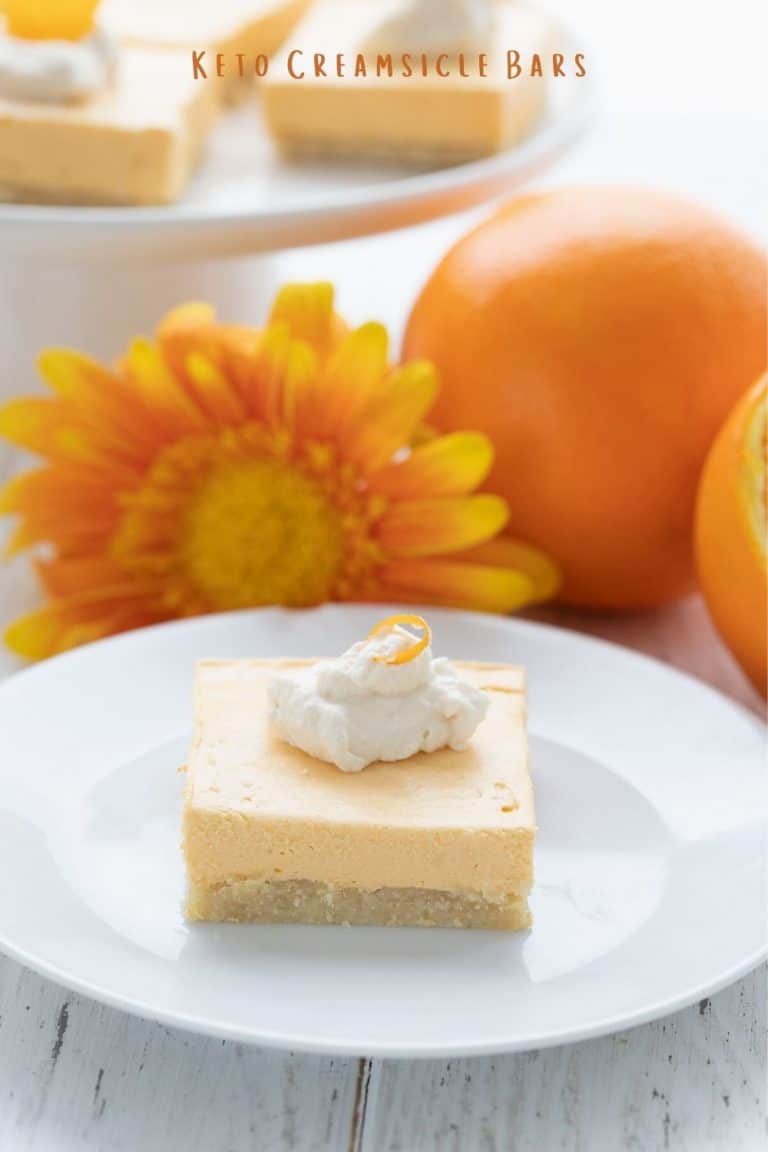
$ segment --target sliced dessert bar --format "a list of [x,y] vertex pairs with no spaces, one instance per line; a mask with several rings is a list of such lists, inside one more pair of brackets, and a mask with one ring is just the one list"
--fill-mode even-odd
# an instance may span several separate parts
[[[192,68],[191,53],[204,52],[209,85],[228,101],[239,99],[251,89],[245,81],[254,79],[254,60],[259,55],[270,56],[276,52],[307,9],[310,0],[186,0],[103,0],[102,11],[104,24],[120,38],[134,44],[185,49],[190,72]],[[216,54],[223,56],[222,77],[216,75]],[[238,55],[242,56],[243,78],[239,74]]]
[[[523,60],[550,47],[551,22],[542,15],[506,2],[494,6],[496,25],[489,44],[466,52],[468,76],[458,76],[457,55],[447,76],[420,74],[417,44],[403,43],[403,52],[382,52],[382,60],[391,59],[391,70],[378,71],[378,52],[366,46],[393,5],[371,0],[325,0],[314,7],[290,39],[282,64],[271,69],[262,88],[267,123],[275,139],[288,153],[353,157],[379,157],[435,163],[457,162],[492,154],[517,143],[530,133],[545,110],[548,87],[546,78],[525,73],[514,79],[509,78],[507,51],[519,51]],[[412,75],[403,76],[402,53],[410,55]],[[487,53],[487,76],[479,73],[479,53]],[[365,75],[355,73],[360,52],[367,62]],[[323,58],[325,75],[316,75],[316,58]],[[344,75],[337,75],[336,58],[342,59]]]
[[110,87],[79,104],[53,104],[0,99],[0,199],[62,203],[145,205],[173,202],[181,195],[198,160],[214,116],[214,96],[209,86],[194,82],[185,52],[123,47],[120,51],[116,80]]
[[186,916],[196,920],[440,926],[521,930],[531,923],[527,900],[532,881],[535,828],[533,794],[527,759],[524,676],[520,669],[507,665],[456,662],[457,673],[490,694],[490,710],[466,750],[422,753],[400,762],[373,764],[361,773],[344,773],[275,738],[267,719],[267,681],[271,672],[308,664],[304,661],[203,661],[197,668],[195,696],[195,736],[189,759],[183,819],[183,842],[188,881]]

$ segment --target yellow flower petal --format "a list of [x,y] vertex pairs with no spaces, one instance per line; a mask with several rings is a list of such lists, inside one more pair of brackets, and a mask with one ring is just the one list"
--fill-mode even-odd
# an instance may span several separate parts
[[8,647],[19,656],[28,660],[41,660],[54,654],[59,650],[58,645],[62,630],[62,622],[55,609],[49,605],[12,623],[5,631],[4,638]]
[[102,552],[64,557],[58,557],[51,560],[39,561],[34,565],[43,586],[51,597],[65,597],[75,595],[85,589],[95,590],[119,587],[124,575],[113,561]]
[[388,336],[384,326],[370,322],[351,332],[343,341],[331,357],[321,383],[322,413],[318,413],[320,423],[316,432],[339,440],[356,433],[357,427],[370,407],[381,397],[388,368]]
[[493,449],[490,440],[480,433],[457,432],[427,442],[414,449],[404,460],[388,464],[385,468],[369,477],[369,482],[374,489],[391,498],[401,498],[417,493],[433,496],[465,495],[473,491],[486,479],[493,461]]
[[183,304],[169,311],[162,319],[156,330],[158,338],[165,337],[183,331],[210,327],[214,325],[216,320],[216,311],[209,303],[198,301],[191,301]]
[[283,323],[275,323],[268,326],[259,345],[258,356],[249,383],[249,401],[252,412],[272,427],[280,423],[283,415],[285,383],[291,347],[291,337],[289,327]]
[[47,457],[54,461],[81,464],[129,480],[135,477],[139,462],[131,459],[118,440],[111,438],[103,431],[83,423],[80,417],[61,401],[37,397],[28,397],[10,402],[0,409],[0,434],[12,443],[38,455]]
[[526,574],[518,571],[435,559],[398,559],[385,566],[380,573],[382,581],[402,593],[407,592],[410,600],[425,600],[449,606],[499,613],[512,612],[523,607],[535,598],[532,582]]
[[86,594],[55,600],[37,611],[29,614],[12,623],[5,632],[5,643],[17,654],[26,660],[39,660],[55,655],[79,644],[132,628],[156,622],[159,618],[156,612],[133,596],[131,588],[116,588],[97,595]]
[[247,403],[248,382],[253,366],[253,361],[261,339],[260,331],[250,327],[216,324],[214,310],[207,305],[193,303],[182,306],[163,319],[157,330],[158,347],[164,361],[181,385],[190,385],[190,394],[196,397],[196,391],[188,373],[188,361],[191,356],[200,355],[210,361],[229,381],[233,390]]
[[532,598],[535,602],[549,600],[557,594],[562,583],[562,575],[554,560],[544,552],[533,545],[503,535],[462,553],[460,559],[464,562],[503,567],[524,572],[531,581],[533,591]]
[[433,404],[439,387],[435,367],[426,361],[414,361],[392,372],[378,396],[368,407],[358,425],[355,435],[344,448],[345,456],[367,473],[376,471],[391,461],[396,452],[409,444],[412,436]]
[[10,515],[15,514],[56,516],[89,519],[94,510],[114,509],[114,494],[109,486],[105,486],[103,476],[86,468],[57,464],[53,466],[36,469],[13,476],[0,491],[0,515]]
[[166,363],[157,347],[142,339],[136,339],[130,346],[126,359],[126,369],[137,392],[151,410],[159,424],[172,435],[179,435],[206,428],[207,423],[204,415],[188,394]]
[[118,457],[140,462],[145,461],[162,444],[162,438],[147,417],[147,412],[137,397],[121,378],[98,363],[70,349],[45,349],[38,358],[38,369],[43,379],[64,403],[60,409],[63,421],[67,411],[85,428],[93,439]]
[[312,430],[318,403],[318,392],[317,383],[318,365],[316,353],[310,345],[302,341],[292,341],[289,351],[285,368],[280,418],[287,428],[292,429],[295,434],[302,439]]
[[273,304],[268,324],[286,324],[292,336],[307,342],[320,356],[326,356],[345,329],[334,313],[334,288],[329,282],[287,284],[280,289]]
[[196,401],[213,423],[221,425],[238,424],[244,422],[247,417],[247,411],[237,391],[227,377],[213,361],[202,354],[193,352],[187,359],[186,366],[189,379],[194,388]]
[[56,508],[44,513],[27,513],[10,535],[3,551],[8,558],[39,544],[50,543],[63,553],[103,548],[114,526],[116,517],[113,511],[105,512],[94,509],[88,517],[66,519],[57,513]]
[[478,496],[437,499],[412,500],[393,504],[377,524],[376,535],[382,547],[389,552],[402,556],[428,556],[459,551],[488,540],[502,530],[508,518],[507,502],[497,496],[482,494]]
[[95,410],[106,415],[109,420],[114,416],[113,404],[129,402],[131,397],[118,378],[104,366],[72,349],[62,348],[46,348],[39,354],[37,362],[38,369],[44,381],[60,398],[78,409],[83,409],[90,414]]
[[61,420],[61,407],[54,399],[40,397],[27,397],[10,401],[0,408],[0,435],[14,444],[38,455],[52,454],[56,447],[56,430]]

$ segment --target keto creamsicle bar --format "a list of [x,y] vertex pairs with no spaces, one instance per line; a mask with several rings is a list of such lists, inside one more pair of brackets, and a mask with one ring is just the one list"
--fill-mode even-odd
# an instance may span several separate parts
[[188,880],[186,914],[192,920],[436,926],[517,930],[531,924],[527,900],[532,882],[535,827],[533,792],[528,768],[523,671],[511,665],[455,662],[456,673],[488,694],[487,715],[464,750],[442,748],[390,763],[376,762],[360,772],[343,772],[277,738],[268,718],[267,687],[270,676],[310,665],[308,660],[201,661],[196,670],[194,739],[188,762],[183,819],[183,844]]
[[181,51],[120,48],[116,81],[76,104],[0,98],[0,200],[81,204],[150,205],[174,202],[181,196],[200,158],[215,115],[214,89],[195,83],[189,72],[187,56]]
[[[282,55],[263,82],[262,92],[267,123],[279,146],[290,154],[337,157],[378,158],[433,164],[460,162],[496,153],[524,141],[546,112],[548,83],[542,76],[530,75],[530,61],[534,53],[551,54],[554,31],[550,18],[508,0],[489,6],[493,21],[486,37],[459,54],[450,47],[456,37],[457,27],[446,25],[435,4],[434,24],[416,20],[413,28],[403,27],[400,45],[376,45],[377,30],[407,6],[386,0],[320,0],[290,37]],[[510,51],[526,65],[511,79]],[[448,38],[444,49],[441,34]]]

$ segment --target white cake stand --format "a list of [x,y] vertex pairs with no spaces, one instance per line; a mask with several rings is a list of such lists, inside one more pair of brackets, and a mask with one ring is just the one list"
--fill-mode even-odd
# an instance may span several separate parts
[[0,382],[0,398],[35,387],[34,359],[42,346],[77,346],[96,356],[112,358],[133,334],[150,331],[164,311],[185,299],[208,299],[231,319],[258,318],[271,288],[268,255],[284,249],[370,235],[427,221],[474,206],[518,187],[551,165],[579,135],[589,118],[591,99],[587,80],[553,82],[549,113],[529,139],[515,149],[482,161],[439,170],[418,170],[379,165],[287,162],[274,151],[254,104],[223,117],[212,137],[206,162],[181,203],[168,207],[134,209],[0,205],[0,345],[4,368]]

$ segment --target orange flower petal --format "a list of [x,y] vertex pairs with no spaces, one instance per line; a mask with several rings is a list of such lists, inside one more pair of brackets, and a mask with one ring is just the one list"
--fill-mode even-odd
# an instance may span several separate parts
[[438,387],[437,374],[434,366],[425,361],[414,361],[390,373],[379,395],[363,413],[354,437],[344,448],[346,458],[367,472],[376,471],[391,461],[397,451],[408,445],[415,431],[434,402]]
[[517,611],[536,598],[533,585],[527,574],[517,571],[436,559],[398,559],[384,566],[380,572],[380,580],[398,590],[400,595],[407,591],[409,599],[436,602],[444,605],[498,613]]
[[231,326],[216,328],[216,339],[209,339],[203,351],[206,356],[218,365],[221,372],[231,383],[232,387],[240,398],[249,418],[263,419],[263,412],[252,404],[253,378],[257,369],[259,353],[264,337],[264,330]]
[[38,370],[47,384],[90,431],[97,441],[108,444],[115,454],[144,462],[163,441],[148,415],[147,411],[125,381],[98,363],[74,351],[66,349],[45,349],[38,358]]
[[322,405],[315,431],[316,435],[328,434],[338,440],[355,434],[357,425],[380,396],[388,369],[388,337],[385,327],[376,323],[368,323],[351,332],[343,341],[331,357],[321,383]]
[[[161,354],[176,377],[190,388],[191,395],[198,399],[198,390],[195,386],[194,374],[189,371],[190,359],[198,356],[213,364],[227,382],[229,391],[248,408],[249,382],[262,335],[260,330],[244,326],[216,324],[216,315],[212,307],[204,303],[192,302],[183,305],[168,313],[156,330],[158,344]],[[208,412],[204,390],[200,399],[203,409]],[[220,419],[221,409],[216,405],[213,419]]]
[[334,312],[334,288],[329,282],[287,284],[280,289],[273,304],[268,324],[286,324],[292,336],[306,342],[323,358],[329,354],[335,345],[345,334],[346,328]]
[[134,341],[129,348],[125,363],[125,369],[138,394],[150,409],[158,423],[169,436],[178,436],[206,429],[207,423],[204,414],[187,393],[183,385],[172,372],[158,348],[145,340],[139,339]]
[[562,574],[553,559],[533,545],[503,535],[462,553],[460,559],[464,562],[503,567],[524,572],[529,578],[533,586],[535,602],[549,600],[556,595],[562,583]]
[[12,478],[0,492],[0,515],[21,515],[23,519],[8,540],[5,550],[9,556],[42,542],[52,542],[59,550],[67,550],[85,541],[103,541],[115,525],[118,513],[112,487],[104,482],[104,477],[85,469],[70,468],[58,464],[54,466],[20,474]]
[[111,488],[105,485],[101,475],[83,467],[58,464],[30,471],[13,476],[0,491],[0,515],[22,514],[27,515],[55,515],[69,518],[81,516],[87,520],[95,509],[105,511],[114,508],[114,494]]
[[35,567],[41,582],[47,593],[52,597],[65,597],[75,595],[84,589],[97,590],[119,586],[124,579],[124,575],[111,559],[102,552],[92,554],[78,555],[37,562]]
[[12,443],[33,453],[40,455],[55,455],[57,450],[57,432],[60,425],[63,409],[59,402],[53,399],[38,397],[26,397],[11,401],[0,408],[0,435]]
[[306,342],[292,338],[288,328],[284,323],[271,324],[265,331],[247,381],[247,402],[252,419],[265,422],[273,429],[295,431],[300,439],[305,425],[313,429],[318,407],[318,363],[316,351]]
[[400,556],[426,556],[460,551],[486,541],[502,530],[508,518],[507,503],[499,497],[487,494],[477,496],[406,501],[391,506],[378,523],[376,533],[378,541],[385,550]]
[[200,301],[189,301],[167,312],[156,329],[157,338],[161,339],[182,332],[187,332],[212,327],[216,320],[216,311],[210,304]]
[[221,425],[239,424],[245,421],[248,415],[245,405],[230,380],[212,360],[200,353],[194,352],[187,357],[186,366],[188,379],[193,388],[198,405],[206,414],[213,423]]
[[10,625],[5,631],[4,638],[7,645],[13,652],[27,660],[38,660],[46,658],[60,651],[59,642],[65,623],[59,611],[52,605],[47,605],[37,611],[21,618]]
[[284,389],[291,347],[291,337],[288,325],[281,323],[271,324],[264,332],[259,348],[258,355],[249,383],[249,394],[248,398],[250,410],[259,418],[274,426],[281,420],[284,406]]
[[159,618],[151,605],[131,596],[130,590],[113,589],[108,593],[97,595],[82,595],[53,601],[39,610],[27,615],[12,623],[5,632],[5,643],[21,657],[30,660],[40,660],[62,652],[81,643],[156,622]]
[[65,520],[53,510],[47,513],[29,514],[21,521],[10,535],[5,545],[4,554],[8,557],[14,556],[39,544],[52,542],[61,554],[83,551],[94,551],[105,546],[106,541],[114,528],[116,519],[114,512],[105,512],[94,509],[90,515],[74,519]]
[[227,342],[224,336],[225,327],[216,323],[215,311],[212,307],[201,302],[191,302],[182,305],[168,313],[156,328],[157,348],[167,366],[180,384],[185,384],[187,375],[186,366],[188,358],[195,352],[211,357],[218,362],[218,358]]
[[370,487],[391,498],[401,498],[416,493],[433,496],[465,495],[477,488],[486,478],[493,462],[493,450],[490,440],[480,433],[458,432],[429,441],[414,449],[406,459],[391,463],[369,477]]
[[79,417],[61,401],[37,397],[27,397],[9,403],[0,409],[0,435],[18,446],[55,462],[78,465],[111,475],[129,483],[135,479],[142,466],[135,460],[130,460],[106,436],[84,426]]
[[414,449],[423,445],[431,442],[439,438],[441,434],[435,427],[427,423],[420,423],[414,431],[410,439],[410,446]]
[[317,410],[318,394],[317,383],[318,363],[316,354],[312,347],[302,341],[292,341],[287,358],[283,388],[281,418],[286,427],[293,430],[297,438],[302,440],[308,431],[312,430],[314,416]]

